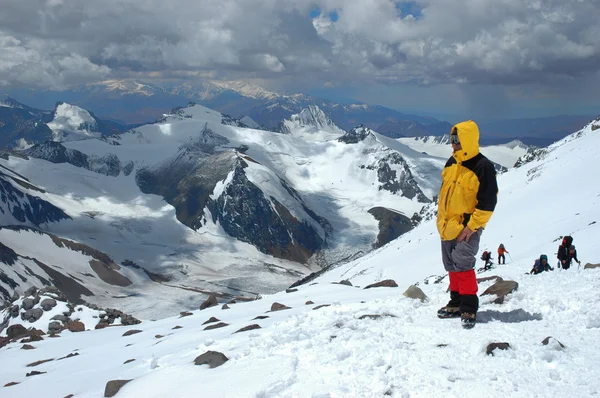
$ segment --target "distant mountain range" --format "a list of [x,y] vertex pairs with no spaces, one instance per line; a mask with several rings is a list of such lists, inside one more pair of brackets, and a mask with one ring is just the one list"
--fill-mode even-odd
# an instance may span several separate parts
[[[302,94],[282,94],[240,81],[208,81],[175,85],[157,85],[129,79],[103,81],[84,85],[68,91],[49,91],[11,90],[6,93],[19,101],[39,109],[50,109],[58,102],[65,102],[90,110],[117,129],[124,130],[119,125],[150,123],[175,108],[193,102],[229,115],[233,118],[249,117],[256,122],[256,127],[277,132],[281,122],[311,106],[318,106],[332,122],[346,131],[361,124],[391,138],[431,136],[447,134],[451,127],[451,123],[430,117],[404,113],[386,107],[355,102],[339,103]],[[505,120],[487,123],[479,123],[482,133],[481,142],[486,145],[494,145],[519,140],[528,145],[546,146],[564,137],[570,132],[581,128],[593,115],[562,115],[549,117]]]

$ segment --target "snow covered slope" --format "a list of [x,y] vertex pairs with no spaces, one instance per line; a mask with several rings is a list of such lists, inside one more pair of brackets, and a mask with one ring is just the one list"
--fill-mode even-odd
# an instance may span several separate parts
[[[481,146],[481,152],[492,161],[507,168],[512,168],[520,157],[526,154],[530,147],[517,140],[505,144],[485,146]],[[449,158],[452,151],[449,142],[448,135],[442,136],[412,137],[399,138],[398,141],[417,151],[426,153],[430,155],[445,158]]]
[[[518,282],[519,289],[506,297],[504,304],[494,304],[495,296],[482,296],[477,327],[464,331],[457,320],[439,320],[434,312],[448,300],[446,279],[428,278],[444,274],[434,220],[424,223],[401,238],[356,261],[341,265],[295,291],[277,293],[249,303],[230,304],[230,310],[216,306],[185,317],[163,319],[126,328],[111,328],[74,334],[64,330],[59,338],[33,342],[34,350],[22,350],[15,342],[0,350],[0,385],[13,383],[2,389],[2,397],[32,396],[42,388],[50,396],[101,396],[109,380],[132,380],[119,390],[118,397],[208,396],[231,397],[346,396],[388,396],[533,397],[598,396],[600,383],[596,375],[600,360],[595,349],[600,331],[600,268],[557,270],[536,276],[525,274],[542,252],[553,258],[559,235],[572,234],[582,262],[600,263],[596,248],[600,230],[600,181],[594,173],[599,157],[600,134],[592,129],[600,120],[548,148],[547,154],[499,177],[500,190],[498,206],[482,238],[482,248],[494,249],[501,241],[510,252],[509,263],[481,276],[497,275]],[[221,353],[228,359],[220,366],[194,365],[195,358],[209,351]],[[401,292],[417,282],[429,299],[423,302],[405,297]],[[363,289],[367,284],[392,277],[400,287]],[[508,343],[510,348],[486,354],[489,343]],[[576,190],[556,189],[556,181],[569,181]],[[348,278],[354,286],[328,283]],[[271,312],[276,302],[290,307]],[[125,329],[135,329],[141,332],[124,337]],[[481,282],[481,292],[494,282]],[[31,371],[47,372],[25,377]]]

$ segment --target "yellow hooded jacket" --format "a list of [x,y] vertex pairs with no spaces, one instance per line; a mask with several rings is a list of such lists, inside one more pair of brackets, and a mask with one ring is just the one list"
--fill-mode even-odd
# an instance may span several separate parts
[[437,228],[442,240],[455,240],[466,225],[473,231],[486,226],[496,206],[498,189],[494,165],[484,156],[479,151],[479,130],[476,123],[470,120],[456,124],[452,130],[456,129],[462,149],[454,153],[445,166],[442,172],[442,185],[439,195],[437,222]]

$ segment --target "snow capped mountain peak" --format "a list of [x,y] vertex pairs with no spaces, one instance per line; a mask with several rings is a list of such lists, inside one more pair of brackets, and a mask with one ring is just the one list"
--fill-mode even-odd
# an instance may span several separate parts
[[109,79],[87,85],[86,86],[87,88],[96,89],[103,89],[110,92],[118,93],[121,95],[134,95],[151,96],[162,90],[158,87],[148,83],[146,83],[131,79]]
[[7,96],[1,99],[0,100],[0,107],[13,108],[24,109],[28,108],[26,106],[22,104],[10,97]]
[[101,135],[98,130],[97,120],[86,110],[77,106],[62,102],[56,104],[53,120],[46,125],[52,130],[53,136],[52,140],[57,142],[90,138],[96,138]]
[[300,112],[300,113],[292,115],[289,119],[285,120],[281,123],[280,130],[283,134],[306,135],[313,135],[321,132],[329,133],[328,137],[332,135],[336,137],[344,134],[344,131],[334,124],[328,116],[316,105],[311,105]]
[[353,144],[358,142],[363,141],[369,137],[375,138],[374,131],[367,127],[361,124],[348,132],[338,139],[340,142],[344,142],[348,144]]
[[245,97],[257,99],[261,99],[274,100],[281,96],[277,93],[273,92],[253,84],[241,81],[210,81],[209,84],[222,91],[227,90],[232,90]]

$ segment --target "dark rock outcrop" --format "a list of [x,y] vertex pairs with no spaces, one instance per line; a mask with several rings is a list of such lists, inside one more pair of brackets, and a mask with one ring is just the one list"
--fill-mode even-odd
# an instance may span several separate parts
[[252,324],[238,330],[234,332],[234,334],[237,333],[248,331],[258,329],[262,328],[261,327],[261,326],[257,324]]
[[216,295],[213,294],[209,296],[208,299],[203,302],[200,306],[200,310],[202,310],[212,307],[219,305],[217,300]]
[[272,304],[270,311],[272,312],[289,309],[291,308],[283,304],[275,302],[275,303]]
[[494,342],[487,345],[486,352],[487,355],[492,355],[493,357],[493,351],[497,349],[502,350],[507,350],[510,348],[510,344],[505,342],[500,343]]
[[374,283],[369,285],[364,288],[365,289],[380,287],[398,287],[397,283],[393,280],[392,279],[389,279]]
[[208,351],[203,354],[195,358],[194,363],[196,365],[207,365],[211,368],[219,367],[229,360],[223,353],[215,351]]
[[203,329],[205,330],[211,330],[224,327],[229,326],[229,324],[222,322],[220,322],[215,324],[209,325],[208,326]]
[[105,387],[104,396],[105,397],[111,397],[115,396],[124,385],[125,385],[132,380],[112,380],[108,382],[107,383]]
[[501,304],[504,302],[505,296],[517,290],[518,288],[518,283],[514,281],[501,280],[503,281],[498,281],[491,286],[487,289],[481,294],[482,296],[487,295],[495,295],[498,297],[492,302],[496,304]]
[[379,221],[379,233],[377,237],[377,240],[374,245],[375,249],[381,247],[409,231],[413,229],[413,227],[411,219],[401,213],[382,207],[374,207],[368,211],[375,219]]

